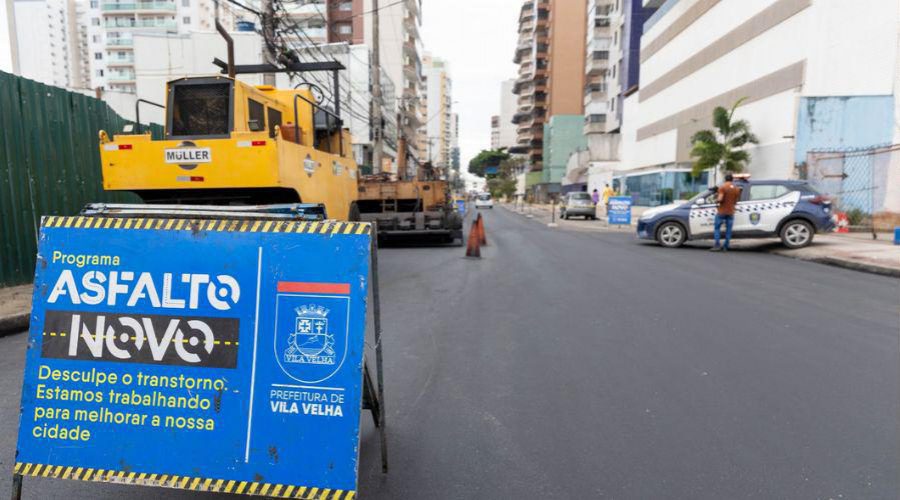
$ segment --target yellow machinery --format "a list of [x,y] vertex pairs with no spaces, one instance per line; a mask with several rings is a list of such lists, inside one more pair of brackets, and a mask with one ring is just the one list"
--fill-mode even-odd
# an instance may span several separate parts
[[396,180],[391,178],[390,174],[378,174],[363,177],[360,181],[358,205],[361,213],[361,219],[365,221],[377,221],[379,230],[378,234],[380,239],[409,236],[417,239],[430,238],[450,243],[456,240],[462,245],[462,218],[451,202],[448,181],[435,179],[429,168],[423,168],[421,173],[425,180]]
[[339,115],[317,104],[309,89],[280,90],[270,86],[252,86],[227,76],[184,77],[167,83],[165,138],[156,141],[148,134],[117,134],[111,138],[101,131],[100,145],[104,189],[136,192],[146,203],[263,205],[289,203],[324,204],[329,219],[358,220],[357,166],[353,159],[350,135],[342,127]]

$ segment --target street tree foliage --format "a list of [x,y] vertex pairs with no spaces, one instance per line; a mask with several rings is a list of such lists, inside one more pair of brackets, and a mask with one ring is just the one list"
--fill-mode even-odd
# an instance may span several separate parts
[[511,157],[505,150],[505,148],[495,149],[483,150],[470,161],[468,167],[468,172],[480,177],[485,177],[485,170],[488,166],[499,165],[503,160],[507,160]]
[[749,153],[743,149],[746,145],[759,143],[757,137],[751,132],[749,123],[745,120],[733,120],[734,113],[745,99],[739,99],[730,110],[720,106],[715,108],[713,112],[713,130],[700,130],[691,137],[692,146],[691,157],[696,159],[693,165],[692,173],[695,178],[705,170],[719,168],[725,171],[737,173],[742,172],[750,159]]
[[487,184],[487,188],[493,198],[512,198],[516,192],[516,173],[520,170],[524,163],[524,158],[509,157],[501,161],[498,170],[498,174],[488,179]]

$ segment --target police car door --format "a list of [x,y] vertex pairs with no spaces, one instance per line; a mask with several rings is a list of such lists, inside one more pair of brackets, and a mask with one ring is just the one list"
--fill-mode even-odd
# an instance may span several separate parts
[[792,212],[800,196],[800,191],[793,191],[781,184],[750,184],[749,191],[738,205],[735,221],[735,231],[773,233],[781,221]]
[[690,210],[689,218],[690,234],[694,237],[710,234],[713,232],[714,221],[717,210],[717,194],[711,191],[709,194],[695,201]]

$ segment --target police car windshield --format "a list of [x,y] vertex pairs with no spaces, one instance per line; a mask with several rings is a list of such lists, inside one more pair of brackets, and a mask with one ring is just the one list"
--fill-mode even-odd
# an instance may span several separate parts
[[478,197],[479,200],[483,201],[487,201],[491,199],[491,195],[489,194],[480,194]]
[[689,203],[693,203],[699,200],[708,196],[713,193],[713,190],[709,189],[700,193],[689,199]]

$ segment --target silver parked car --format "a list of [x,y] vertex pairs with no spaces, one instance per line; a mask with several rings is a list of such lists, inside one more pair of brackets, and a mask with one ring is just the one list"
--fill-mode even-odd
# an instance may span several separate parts
[[560,209],[560,217],[563,219],[568,219],[573,216],[581,216],[587,219],[596,219],[596,206],[593,202],[589,193],[585,192],[569,192],[564,197]]

